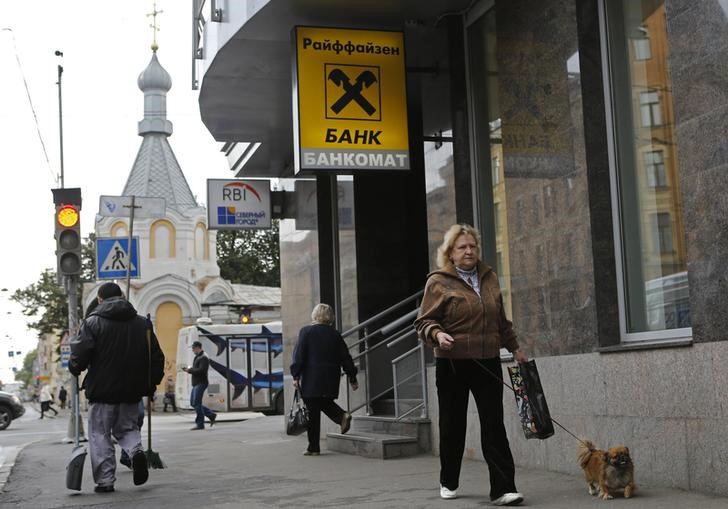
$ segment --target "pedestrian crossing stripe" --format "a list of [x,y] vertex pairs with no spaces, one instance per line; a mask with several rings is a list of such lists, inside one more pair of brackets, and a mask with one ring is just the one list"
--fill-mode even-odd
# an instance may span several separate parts
[[128,238],[96,238],[97,270],[97,279],[115,279],[127,277],[128,270],[131,278],[139,278],[138,261],[138,237],[134,237],[132,243],[131,257],[129,256],[128,243]]

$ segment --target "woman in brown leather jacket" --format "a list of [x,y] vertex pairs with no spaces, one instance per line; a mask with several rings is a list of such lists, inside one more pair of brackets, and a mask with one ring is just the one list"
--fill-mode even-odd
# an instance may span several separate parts
[[490,497],[495,505],[518,505],[524,496],[517,492],[515,485],[515,468],[503,421],[503,391],[500,349],[505,348],[512,353],[517,362],[527,362],[527,357],[520,349],[510,321],[506,318],[497,276],[488,265],[480,260],[480,235],[471,225],[452,225],[446,233],[442,244],[438,249],[437,262],[439,269],[429,273],[422,302],[415,325],[421,339],[434,348],[436,363],[436,381],[439,409],[440,455],[440,496],[445,499],[456,498],[466,434],[468,398],[471,391],[477,406],[481,429],[482,451],[490,472]]

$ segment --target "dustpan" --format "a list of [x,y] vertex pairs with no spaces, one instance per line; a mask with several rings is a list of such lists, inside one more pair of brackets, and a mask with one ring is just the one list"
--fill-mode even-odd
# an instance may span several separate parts
[[70,490],[80,491],[82,484],[84,466],[87,453],[87,447],[80,445],[80,417],[79,392],[78,379],[75,378],[74,410],[75,416],[75,444],[70,458],[67,464],[66,471],[66,487]]

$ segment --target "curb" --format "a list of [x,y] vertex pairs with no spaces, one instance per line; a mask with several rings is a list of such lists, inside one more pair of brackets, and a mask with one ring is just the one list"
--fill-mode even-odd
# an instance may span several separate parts
[[4,491],[4,487],[13,469],[17,457],[23,450],[26,447],[40,441],[40,439],[23,444],[4,448],[7,453],[7,455],[0,466],[0,492]]

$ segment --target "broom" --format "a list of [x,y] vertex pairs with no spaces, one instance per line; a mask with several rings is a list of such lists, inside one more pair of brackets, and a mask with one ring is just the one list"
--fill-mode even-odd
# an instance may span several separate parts
[[[158,453],[152,450],[152,407],[153,391],[150,391],[150,395],[148,396],[147,407],[148,446],[148,448],[145,452],[146,459],[149,467],[155,469],[164,469],[166,466]],[[147,329],[148,355],[148,363],[149,385],[151,389],[151,330]]]

